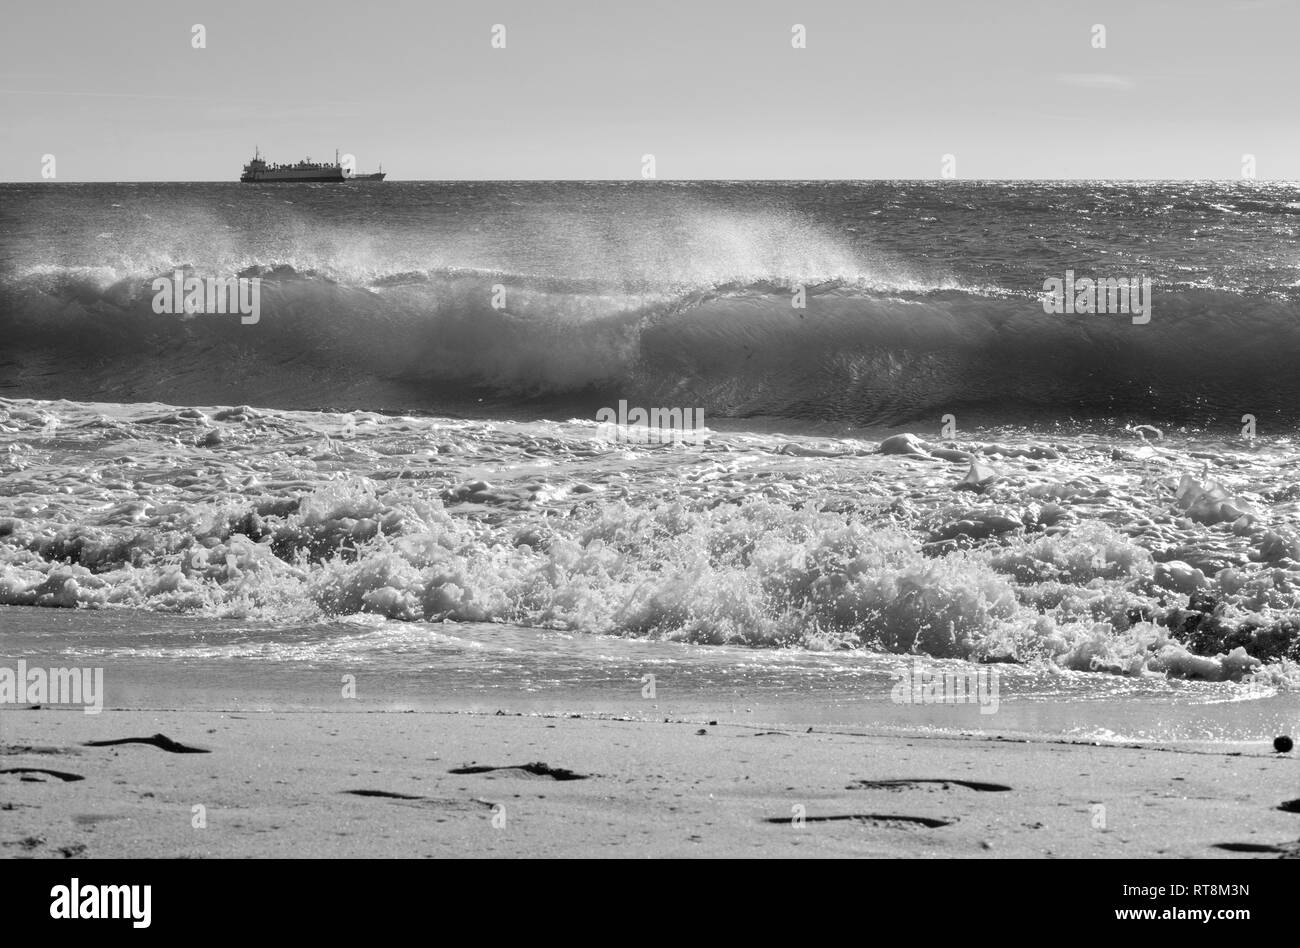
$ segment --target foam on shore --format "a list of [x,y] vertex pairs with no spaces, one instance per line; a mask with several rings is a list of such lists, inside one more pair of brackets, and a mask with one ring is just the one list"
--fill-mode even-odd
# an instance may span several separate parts
[[[1279,479],[1296,453],[1289,442],[1206,448],[1187,443],[1141,454],[1141,442],[1083,434],[1005,444],[988,439],[947,444],[951,457],[881,454],[873,441],[795,442],[780,436],[713,433],[698,446],[613,442],[594,422],[501,424],[371,415],[0,401],[4,498],[0,514],[0,603],[58,607],[117,607],[294,622],[368,613],[405,621],[495,621],[576,632],[769,647],[857,648],[982,661],[1045,662],[1076,670],[1237,681],[1258,673],[1281,683],[1296,676],[1300,542],[1293,528],[1300,489]],[[966,468],[957,457],[977,455],[997,467],[998,479],[978,494],[954,490]]]

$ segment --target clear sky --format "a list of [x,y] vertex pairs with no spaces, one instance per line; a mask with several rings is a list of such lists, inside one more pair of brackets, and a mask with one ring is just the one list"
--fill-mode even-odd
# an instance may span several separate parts
[[[382,162],[391,179],[640,178],[642,154],[654,154],[658,178],[935,178],[950,153],[959,178],[1239,178],[1244,154],[1254,154],[1261,179],[1300,179],[1300,0],[489,0],[207,0],[44,0],[7,5],[0,37],[0,181],[40,181],[43,155],[54,154],[58,180],[234,180],[257,144],[272,161],[333,158],[334,148],[355,154],[362,173]],[[807,48],[791,47],[793,24],[806,27]],[[506,48],[491,48],[493,24],[505,25]],[[206,49],[192,48],[192,25],[206,27]],[[1093,48],[1094,24],[1105,26],[1106,48]]]

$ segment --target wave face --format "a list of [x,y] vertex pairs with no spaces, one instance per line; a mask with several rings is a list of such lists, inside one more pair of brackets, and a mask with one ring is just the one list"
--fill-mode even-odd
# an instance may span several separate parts
[[[412,184],[356,191],[315,186],[269,189],[219,185],[4,186],[0,254],[0,392],[13,397],[474,413],[536,414],[562,409],[584,417],[615,401],[700,408],[707,417],[769,417],[857,425],[894,424],[954,411],[1050,418],[1131,417],[1239,425],[1241,414],[1292,421],[1300,409],[1300,378],[1291,368],[1300,349],[1300,273],[1293,249],[1300,213],[1297,189],[1267,185],[1101,184]],[[243,326],[237,316],[156,316],[151,281],[179,269],[188,275],[261,278],[261,319]],[[1152,278],[1152,320],[1139,326],[1123,315],[1048,315],[1041,302],[1042,283],[1071,270],[1082,276]]]

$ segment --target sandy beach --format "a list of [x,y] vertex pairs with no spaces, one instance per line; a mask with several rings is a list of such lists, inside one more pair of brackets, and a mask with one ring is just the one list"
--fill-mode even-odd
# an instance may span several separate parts
[[[96,716],[75,711],[6,709],[0,722],[0,855],[7,857],[846,857],[1195,857],[1300,855],[1300,814],[1279,808],[1296,797],[1295,760],[1252,745],[1209,748],[1104,745],[998,738],[778,730],[694,721],[649,722],[585,717],[499,714],[107,710]],[[158,735],[168,740],[88,746]]]

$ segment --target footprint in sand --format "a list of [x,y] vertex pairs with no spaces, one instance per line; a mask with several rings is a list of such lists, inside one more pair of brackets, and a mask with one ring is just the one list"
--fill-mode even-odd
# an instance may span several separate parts
[[1010,786],[994,783],[944,778],[917,778],[913,779],[859,780],[847,788],[849,789],[881,789],[890,790],[919,789],[926,785],[933,785],[946,790],[956,786],[980,792],[1005,792],[1013,790]]
[[560,781],[588,779],[589,775],[585,775],[561,768],[553,768],[542,761],[520,765],[486,766],[468,766],[449,770],[450,773],[459,775],[498,772],[513,776],[532,777],[544,777]]
[[[978,792],[1007,792],[1013,790],[1010,786],[994,783],[948,778],[897,778],[899,779],[857,780],[845,789],[858,789],[899,791],[911,789],[937,789],[948,790],[959,787]],[[838,814],[823,816],[806,816],[802,818],[806,823],[847,821],[863,823],[892,828],[907,828],[919,826],[935,828],[951,825],[956,820],[891,814]],[[776,824],[786,824],[792,822],[790,817],[765,818],[765,822]]]
[[71,817],[72,822],[80,828],[92,828],[101,823],[131,819],[130,815],[120,814],[76,814]]
[[[419,808],[434,808],[441,812],[449,811],[456,812],[473,811],[483,807],[491,809],[495,807],[494,803],[476,798],[468,801],[459,799],[427,797],[377,789],[353,789],[340,791],[345,794],[366,798],[391,800],[396,803],[406,805],[415,805]],[[439,822],[446,822],[446,816],[435,820]]]
[[36,849],[45,844],[45,838],[37,836],[31,836],[20,839],[9,841],[0,841],[0,846],[11,847],[19,847],[25,851],[29,852]]
[[10,773],[28,775],[35,775],[42,774],[55,777],[65,782],[71,782],[85,780],[83,776],[66,772],[37,768],[17,767],[19,768],[8,768],[0,769],[0,774]]
[[136,743],[151,745],[172,753],[210,753],[210,750],[183,744],[173,740],[165,735],[159,733],[147,738],[128,738],[85,742],[85,746],[97,747]]
[[347,794],[364,797],[373,797],[403,800],[423,800],[427,798],[416,795],[413,795],[381,790],[367,789],[357,789],[341,791]]
[[1235,853],[1261,853],[1287,855],[1293,857],[1300,855],[1300,844],[1290,844],[1286,846],[1277,846],[1268,844],[1250,843],[1220,843],[1213,844],[1213,848]]
[[78,749],[52,746],[24,745],[9,745],[0,748],[0,756],[54,755],[75,755],[81,753]]
[[[804,816],[803,821],[807,823],[814,823],[847,821],[864,823],[891,828],[910,828],[916,826],[935,828],[951,825],[956,821],[933,818],[902,815],[870,814],[838,814],[840,815]],[[775,824],[789,824],[793,821],[790,816],[765,818],[764,822]]]

